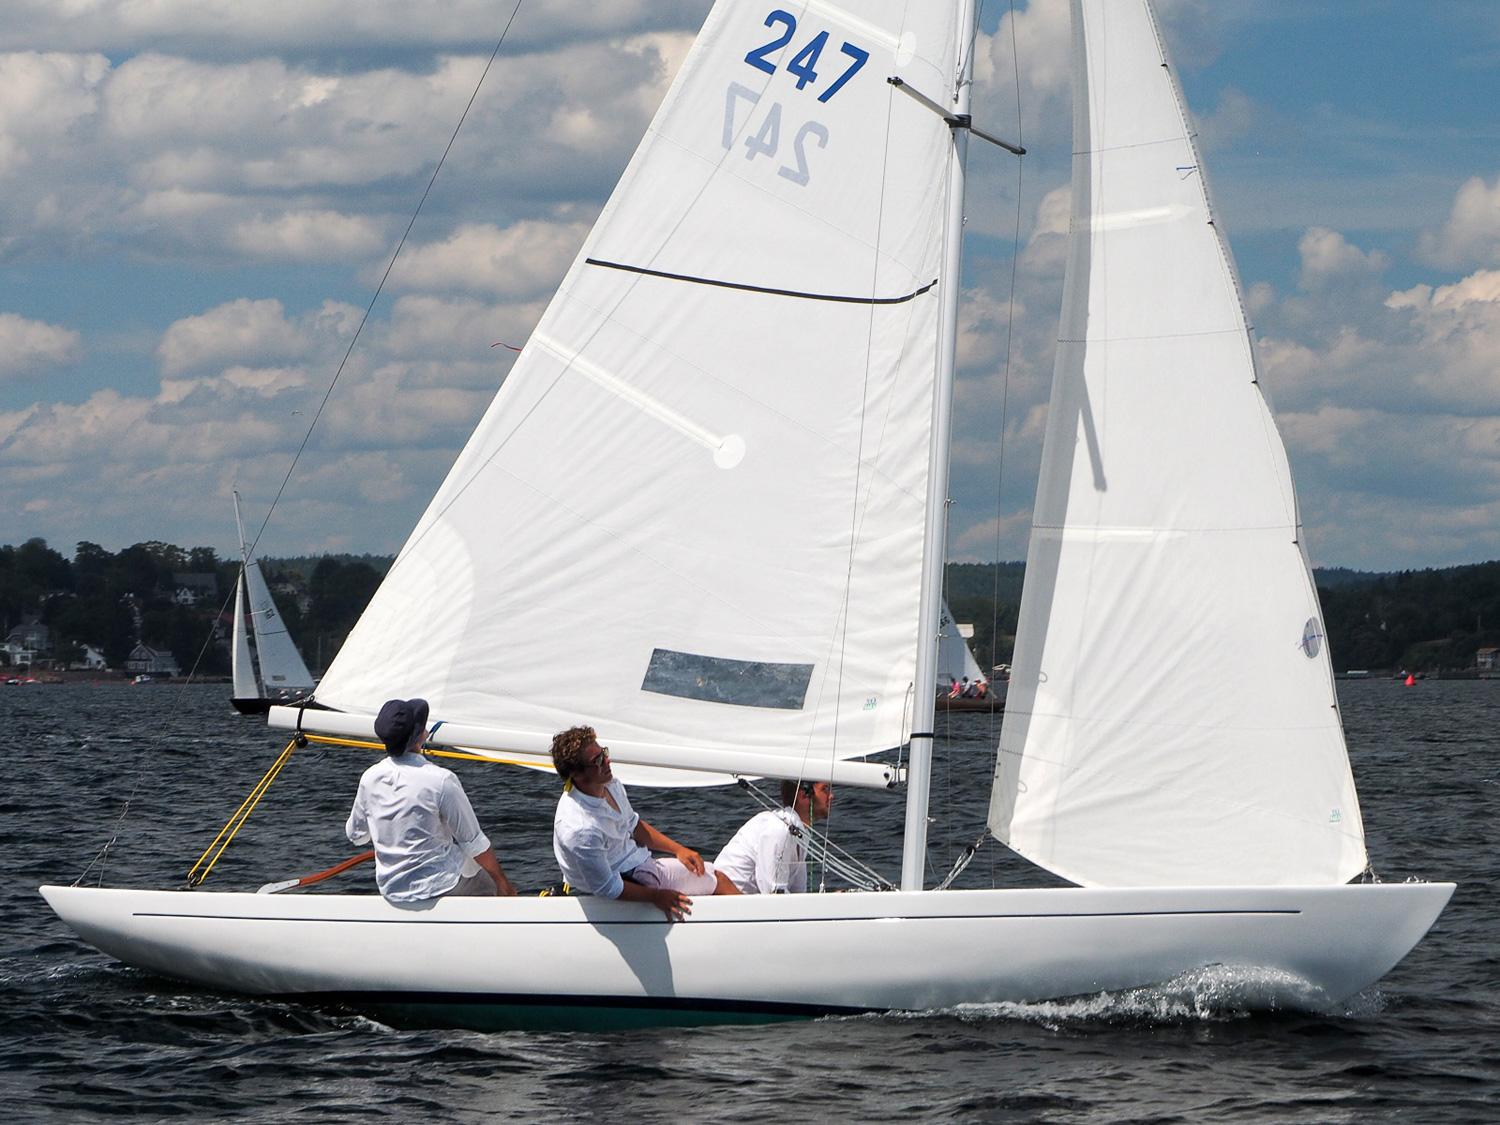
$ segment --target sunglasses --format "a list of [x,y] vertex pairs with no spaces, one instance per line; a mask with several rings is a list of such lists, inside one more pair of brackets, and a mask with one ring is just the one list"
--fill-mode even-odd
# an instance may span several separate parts
[[583,769],[596,768],[609,761],[609,751],[607,747],[601,747],[599,753],[584,763]]

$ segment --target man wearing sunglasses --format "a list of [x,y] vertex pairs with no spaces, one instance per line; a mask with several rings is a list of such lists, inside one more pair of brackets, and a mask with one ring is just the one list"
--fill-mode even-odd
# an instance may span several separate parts
[[[581,725],[556,734],[551,749],[554,766],[566,784],[554,817],[554,851],[565,881],[573,890],[605,898],[647,902],[661,910],[670,921],[682,921],[691,913],[691,896],[740,892],[692,849],[682,846],[641,819],[632,808],[623,785],[612,775],[607,747],[600,746],[594,729]],[[653,858],[652,852],[667,853]]]

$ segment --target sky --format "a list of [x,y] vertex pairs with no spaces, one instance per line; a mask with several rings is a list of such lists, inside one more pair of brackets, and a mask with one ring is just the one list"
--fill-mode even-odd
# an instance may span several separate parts
[[[230,489],[239,489],[253,531],[271,504],[513,7],[506,0],[0,0],[0,545],[39,536],[68,555],[81,539],[115,550],[148,539],[236,552]],[[1298,485],[1307,547],[1315,565],[1386,571],[1500,559],[1500,114],[1500,5],[1489,0],[1157,0],[1165,35],[1196,122],[1218,213],[1240,266],[1268,389]],[[706,0],[525,1],[258,548],[266,556],[398,550],[513,361],[495,342],[523,343],[623,168],[709,7]],[[1057,332],[1071,145],[1067,0],[986,1],[978,40],[975,124],[1029,147],[1024,161],[982,144],[972,146],[953,456],[950,559],[1024,558]]]

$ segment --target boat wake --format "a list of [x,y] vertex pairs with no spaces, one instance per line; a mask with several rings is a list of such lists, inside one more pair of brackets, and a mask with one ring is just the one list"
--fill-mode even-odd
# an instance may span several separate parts
[[1090,1026],[1167,1025],[1226,1022],[1272,1013],[1293,1013],[1358,1018],[1375,1015],[1385,1007],[1382,995],[1375,987],[1339,1003],[1330,1002],[1325,993],[1296,975],[1273,969],[1226,966],[1213,966],[1191,972],[1160,984],[1053,1001],[979,1003],[905,1014],[901,1018],[957,1018],[966,1022],[1015,1021],[1036,1024],[1052,1030]]

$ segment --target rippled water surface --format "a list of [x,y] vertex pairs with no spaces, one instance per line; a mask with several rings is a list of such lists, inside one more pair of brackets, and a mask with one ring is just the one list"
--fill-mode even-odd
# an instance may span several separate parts
[[[7,783],[0,795],[0,850],[7,866],[0,959],[0,1105],[7,1119],[87,1121],[106,1118],[245,1117],[261,1120],[420,1119],[767,1120],[790,1115],[864,1120],[1167,1121],[1500,1121],[1500,922],[1495,903],[1500,830],[1500,682],[1427,682],[1414,687],[1365,680],[1342,685],[1345,717],[1371,854],[1380,877],[1457,880],[1460,890],[1430,936],[1378,986],[1334,1012],[1249,1013],[1265,983],[1202,975],[1157,988],[1054,1004],[984,1006],[915,1015],[829,1019],[771,1025],[570,1035],[396,1030],[354,1014],[213,993],[123,967],[77,940],[35,894],[39,883],[74,881],[112,839],[102,870],[104,884],[173,887],[281,748],[274,733],[229,711],[226,687],[0,687],[0,718],[9,737]],[[325,867],[351,853],[341,830],[365,751],[300,750],[208,884],[236,890]],[[466,786],[511,875],[524,886],[552,882],[549,839],[554,779],[492,766],[459,765]],[[934,870],[943,869],[982,828],[997,729],[987,716],[942,717],[935,779]],[[648,817],[706,852],[716,848],[754,808],[736,791],[641,792],[636,797]],[[900,865],[900,798],[841,789],[830,825],[836,840],[891,876]],[[960,885],[1030,885],[1046,878],[990,841]]]

